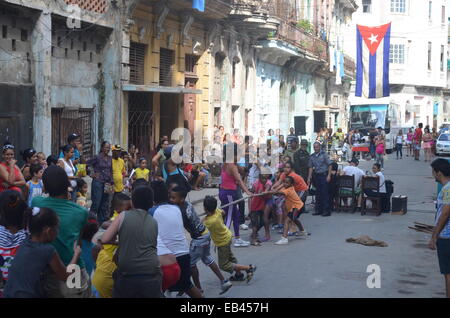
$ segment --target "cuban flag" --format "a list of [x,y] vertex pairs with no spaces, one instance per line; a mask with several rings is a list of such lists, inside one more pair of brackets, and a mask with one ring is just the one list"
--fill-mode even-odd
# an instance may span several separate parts
[[389,73],[390,40],[391,28],[391,23],[379,26],[371,27],[357,25],[357,61],[356,84],[356,89],[355,96],[369,98],[380,98],[390,96]]

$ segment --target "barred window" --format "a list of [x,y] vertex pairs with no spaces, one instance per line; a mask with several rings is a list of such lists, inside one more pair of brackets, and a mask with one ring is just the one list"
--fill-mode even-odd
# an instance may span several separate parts
[[393,64],[404,64],[405,62],[405,46],[402,44],[391,44],[390,47],[390,63]]
[[405,13],[406,11],[406,7],[405,0],[391,0],[391,13]]
[[371,13],[371,2],[373,1],[369,0],[363,0],[362,2],[363,8],[363,12],[366,13]]

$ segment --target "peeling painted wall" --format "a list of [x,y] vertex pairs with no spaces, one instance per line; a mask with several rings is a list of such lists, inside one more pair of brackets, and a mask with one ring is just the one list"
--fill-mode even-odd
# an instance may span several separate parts
[[6,11],[0,14],[0,47],[3,49],[0,49],[0,82],[5,83],[27,84],[31,83],[31,67],[30,62],[31,40],[32,21],[23,17],[13,15],[9,12]]
[[96,64],[95,65],[91,63],[53,58],[52,63],[52,84],[51,95],[52,107],[88,108],[92,108],[98,104],[99,98],[98,90],[95,88],[98,78],[99,70]]

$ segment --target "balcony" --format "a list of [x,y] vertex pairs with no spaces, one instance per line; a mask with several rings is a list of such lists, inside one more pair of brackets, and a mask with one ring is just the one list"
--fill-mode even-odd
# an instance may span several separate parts
[[291,0],[266,0],[263,7],[268,11],[270,16],[277,18],[280,22],[277,32],[269,37],[283,41],[298,48],[305,54],[319,60],[327,60],[328,55],[327,48],[327,43],[313,34],[317,29],[317,27],[311,25],[310,31],[300,28],[298,24],[300,20],[299,13],[299,8],[295,6]]
[[305,53],[315,58],[322,60],[328,60],[327,43],[324,41],[312,35],[307,33],[303,30],[296,26],[290,24],[283,20],[278,27],[278,31],[275,37],[279,39],[297,47]]
[[348,76],[352,78],[355,78],[356,74],[356,62],[352,58],[347,55],[344,55],[344,68],[346,76]]
[[276,32],[279,24],[279,21],[268,14],[267,5],[267,0],[229,0],[232,8],[229,18],[238,31],[241,30],[247,34],[254,36],[258,38],[265,37],[271,32]]

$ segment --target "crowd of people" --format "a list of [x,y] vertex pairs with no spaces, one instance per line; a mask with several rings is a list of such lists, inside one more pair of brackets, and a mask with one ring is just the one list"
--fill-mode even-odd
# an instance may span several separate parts
[[[31,148],[21,152],[24,163],[21,169],[17,166],[16,149],[8,142],[3,145],[0,166],[0,263],[5,297],[130,297],[161,297],[165,291],[184,293],[196,299],[203,296],[197,264],[200,260],[216,274],[222,294],[231,287],[233,281],[251,281],[257,266],[239,264],[233,254],[231,246],[238,247],[259,246],[272,240],[271,229],[279,232],[280,238],[274,241],[275,245],[287,245],[291,237],[307,237],[308,233],[300,220],[301,215],[309,212],[304,208],[308,195],[312,196],[315,207],[314,215],[330,216],[336,205],[336,179],[339,174],[355,176],[358,201],[356,208],[360,208],[361,182],[366,173],[358,168],[359,162],[351,147],[364,139],[357,129],[345,135],[340,128],[333,134],[331,130],[323,129],[312,146],[313,151],[310,155],[308,140],[300,140],[292,127],[286,138],[277,130],[262,131],[257,139],[241,136],[237,128],[230,135],[221,127],[217,127],[214,139],[218,143],[224,157],[230,152],[233,158],[220,165],[219,203],[214,197],[205,197],[204,204],[205,217],[202,221],[189,199],[189,192],[203,188],[211,174],[208,163],[177,163],[172,156],[174,146],[167,136],[162,137],[152,158],[141,156],[138,148],[131,144],[127,152],[119,145],[102,142],[99,153],[88,160],[84,157],[80,136],[71,134],[58,155],[46,156]],[[371,152],[376,161],[371,172],[380,179],[379,192],[365,194],[372,196],[386,194],[386,181],[382,172],[386,141],[384,131],[380,128],[369,135]],[[64,281],[67,277],[66,267],[77,264],[81,270],[81,286],[69,288]],[[350,165],[340,171],[337,163],[329,158],[343,148]],[[265,158],[251,159],[251,154],[259,153],[263,146],[268,155],[279,157],[279,164],[275,167]],[[246,209],[252,232],[250,243],[241,238],[240,231],[250,228],[246,223]],[[31,258],[38,259],[26,276],[20,275]],[[218,263],[210,253],[211,239],[218,250]],[[428,142],[427,135],[421,136],[416,129],[412,139]],[[191,235],[191,242],[186,241],[185,230]],[[226,279],[221,271],[232,274]],[[89,187],[86,176],[93,179]],[[404,141],[400,132],[397,142]],[[250,197],[247,203],[242,194]],[[264,228],[263,237],[258,233]]]

